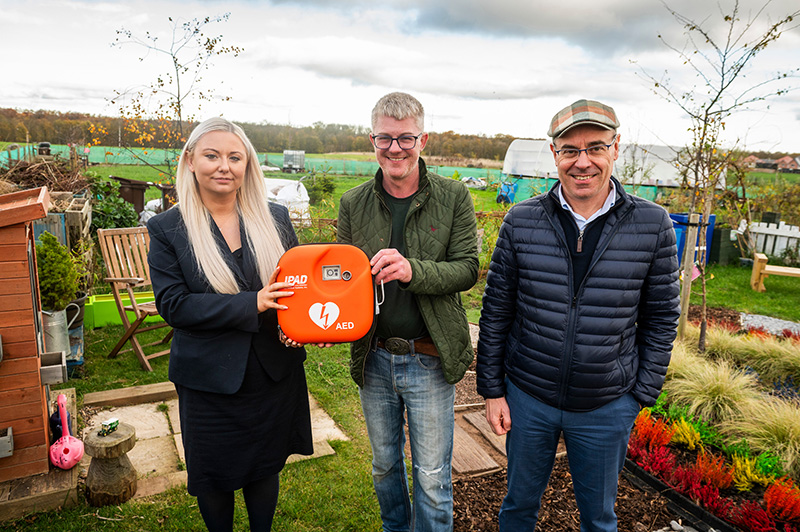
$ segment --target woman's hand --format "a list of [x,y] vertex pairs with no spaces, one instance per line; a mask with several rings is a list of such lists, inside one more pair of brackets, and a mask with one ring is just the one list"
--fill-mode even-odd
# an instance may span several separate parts
[[279,341],[287,347],[296,348],[303,347],[304,344],[295,341],[287,337],[279,327]]
[[[296,348],[303,347],[305,344],[300,343],[293,340],[286,336],[280,328],[278,328],[279,332],[279,341],[287,347],[291,347]],[[317,343],[316,346],[320,348],[325,348],[332,347],[335,343]]]
[[277,299],[294,295],[294,291],[286,291],[287,288],[291,288],[294,284],[285,282],[276,282],[280,267],[278,266],[273,272],[270,277],[268,284],[257,293],[257,304],[259,313],[266,311],[268,309],[274,309],[287,310],[288,306],[277,303]]

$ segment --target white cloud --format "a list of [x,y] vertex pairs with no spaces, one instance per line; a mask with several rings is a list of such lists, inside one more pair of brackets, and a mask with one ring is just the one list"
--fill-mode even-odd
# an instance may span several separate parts
[[[387,91],[402,90],[416,94],[428,110],[428,130],[542,137],[554,112],[578,98],[591,97],[613,105],[622,119],[624,135],[640,135],[639,142],[686,143],[688,122],[677,110],[652,93],[647,82],[635,73],[642,68],[658,78],[665,69],[676,86],[691,87],[694,81],[676,55],[657,39],[659,33],[674,46],[683,46],[683,29],[658,0],[576,0],[565,5],[542,1],[486,0],[406,0],[401,7],[364,0],[182,1],[135,0],[125,3],[82,1],[29,1],[23,7],[8,0],[0,0],[0,47],[20,52],[4,55],[4,80],[0,85],[0,106],[111,114],[108,102],[116,90],[145,85],[169,69],[168,58],[152,52],[140,63],[144,50],[133,45],[110,47],[122,26],[141,36],[148,30],[164,44],[170,40],[169,16],[188,18],[231,12],[230,20],[210,29],[224,36],[224,42],[245,48],[240,57],[218,56],[203,82],[232,101],[206,103],[198,115],[222,114],[238,121],[307,124],[318,122],[368,125],[372,104]],[[800,151],[800,94],[791,93],[729,120],[729,135],[764,149]],[[800,33],[796,27],[762,53],[746,76],[749,83],[797,63]],[[710,28],[722,22],[715,3],[677,0],[669,5]],[[769,7],[772,20],[797,8],[797,0],[774,0]],[[759,0],[742,1],[742,16],[748,17]],[[10,77],[5,72],[25,72]]]

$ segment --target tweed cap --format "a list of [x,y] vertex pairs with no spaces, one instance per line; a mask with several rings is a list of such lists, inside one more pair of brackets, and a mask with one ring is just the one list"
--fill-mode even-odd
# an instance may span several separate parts
[[584,124],[590,124],[599,126],[609,130],[616,130],[620,125],[614,110],[610,107],[597,101],[581,99],[564,108],[555,115],[552,120],[547,134],[554,139],[558,137],[573,127]]

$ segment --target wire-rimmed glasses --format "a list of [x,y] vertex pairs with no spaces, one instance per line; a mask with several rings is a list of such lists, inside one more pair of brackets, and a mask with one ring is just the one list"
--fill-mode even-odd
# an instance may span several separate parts
[[577,159],[580,155],[581,152],[585,152],[590,157],[595,157],[595,158],[604,156],[614,144],[616,140],[616,134],[610,144],[602,144],[594,145],[584,149],[572,148],[565,148],[558,150],[553,150],[559,158],[563,160],[570,160]]

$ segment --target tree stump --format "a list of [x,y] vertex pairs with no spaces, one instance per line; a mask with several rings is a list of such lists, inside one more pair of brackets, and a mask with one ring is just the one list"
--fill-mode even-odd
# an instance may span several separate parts
[[96,507],[120,504],[128,500],[135,494],[137,487],[137,473],[126,453],[134,447],[136,439],[135,430],[133,426],[120,422],[116,431],[101,437],[95,432],[90,433],[84,440],[85,452],[92,457],[86,480],[86,496],[89,504]]

